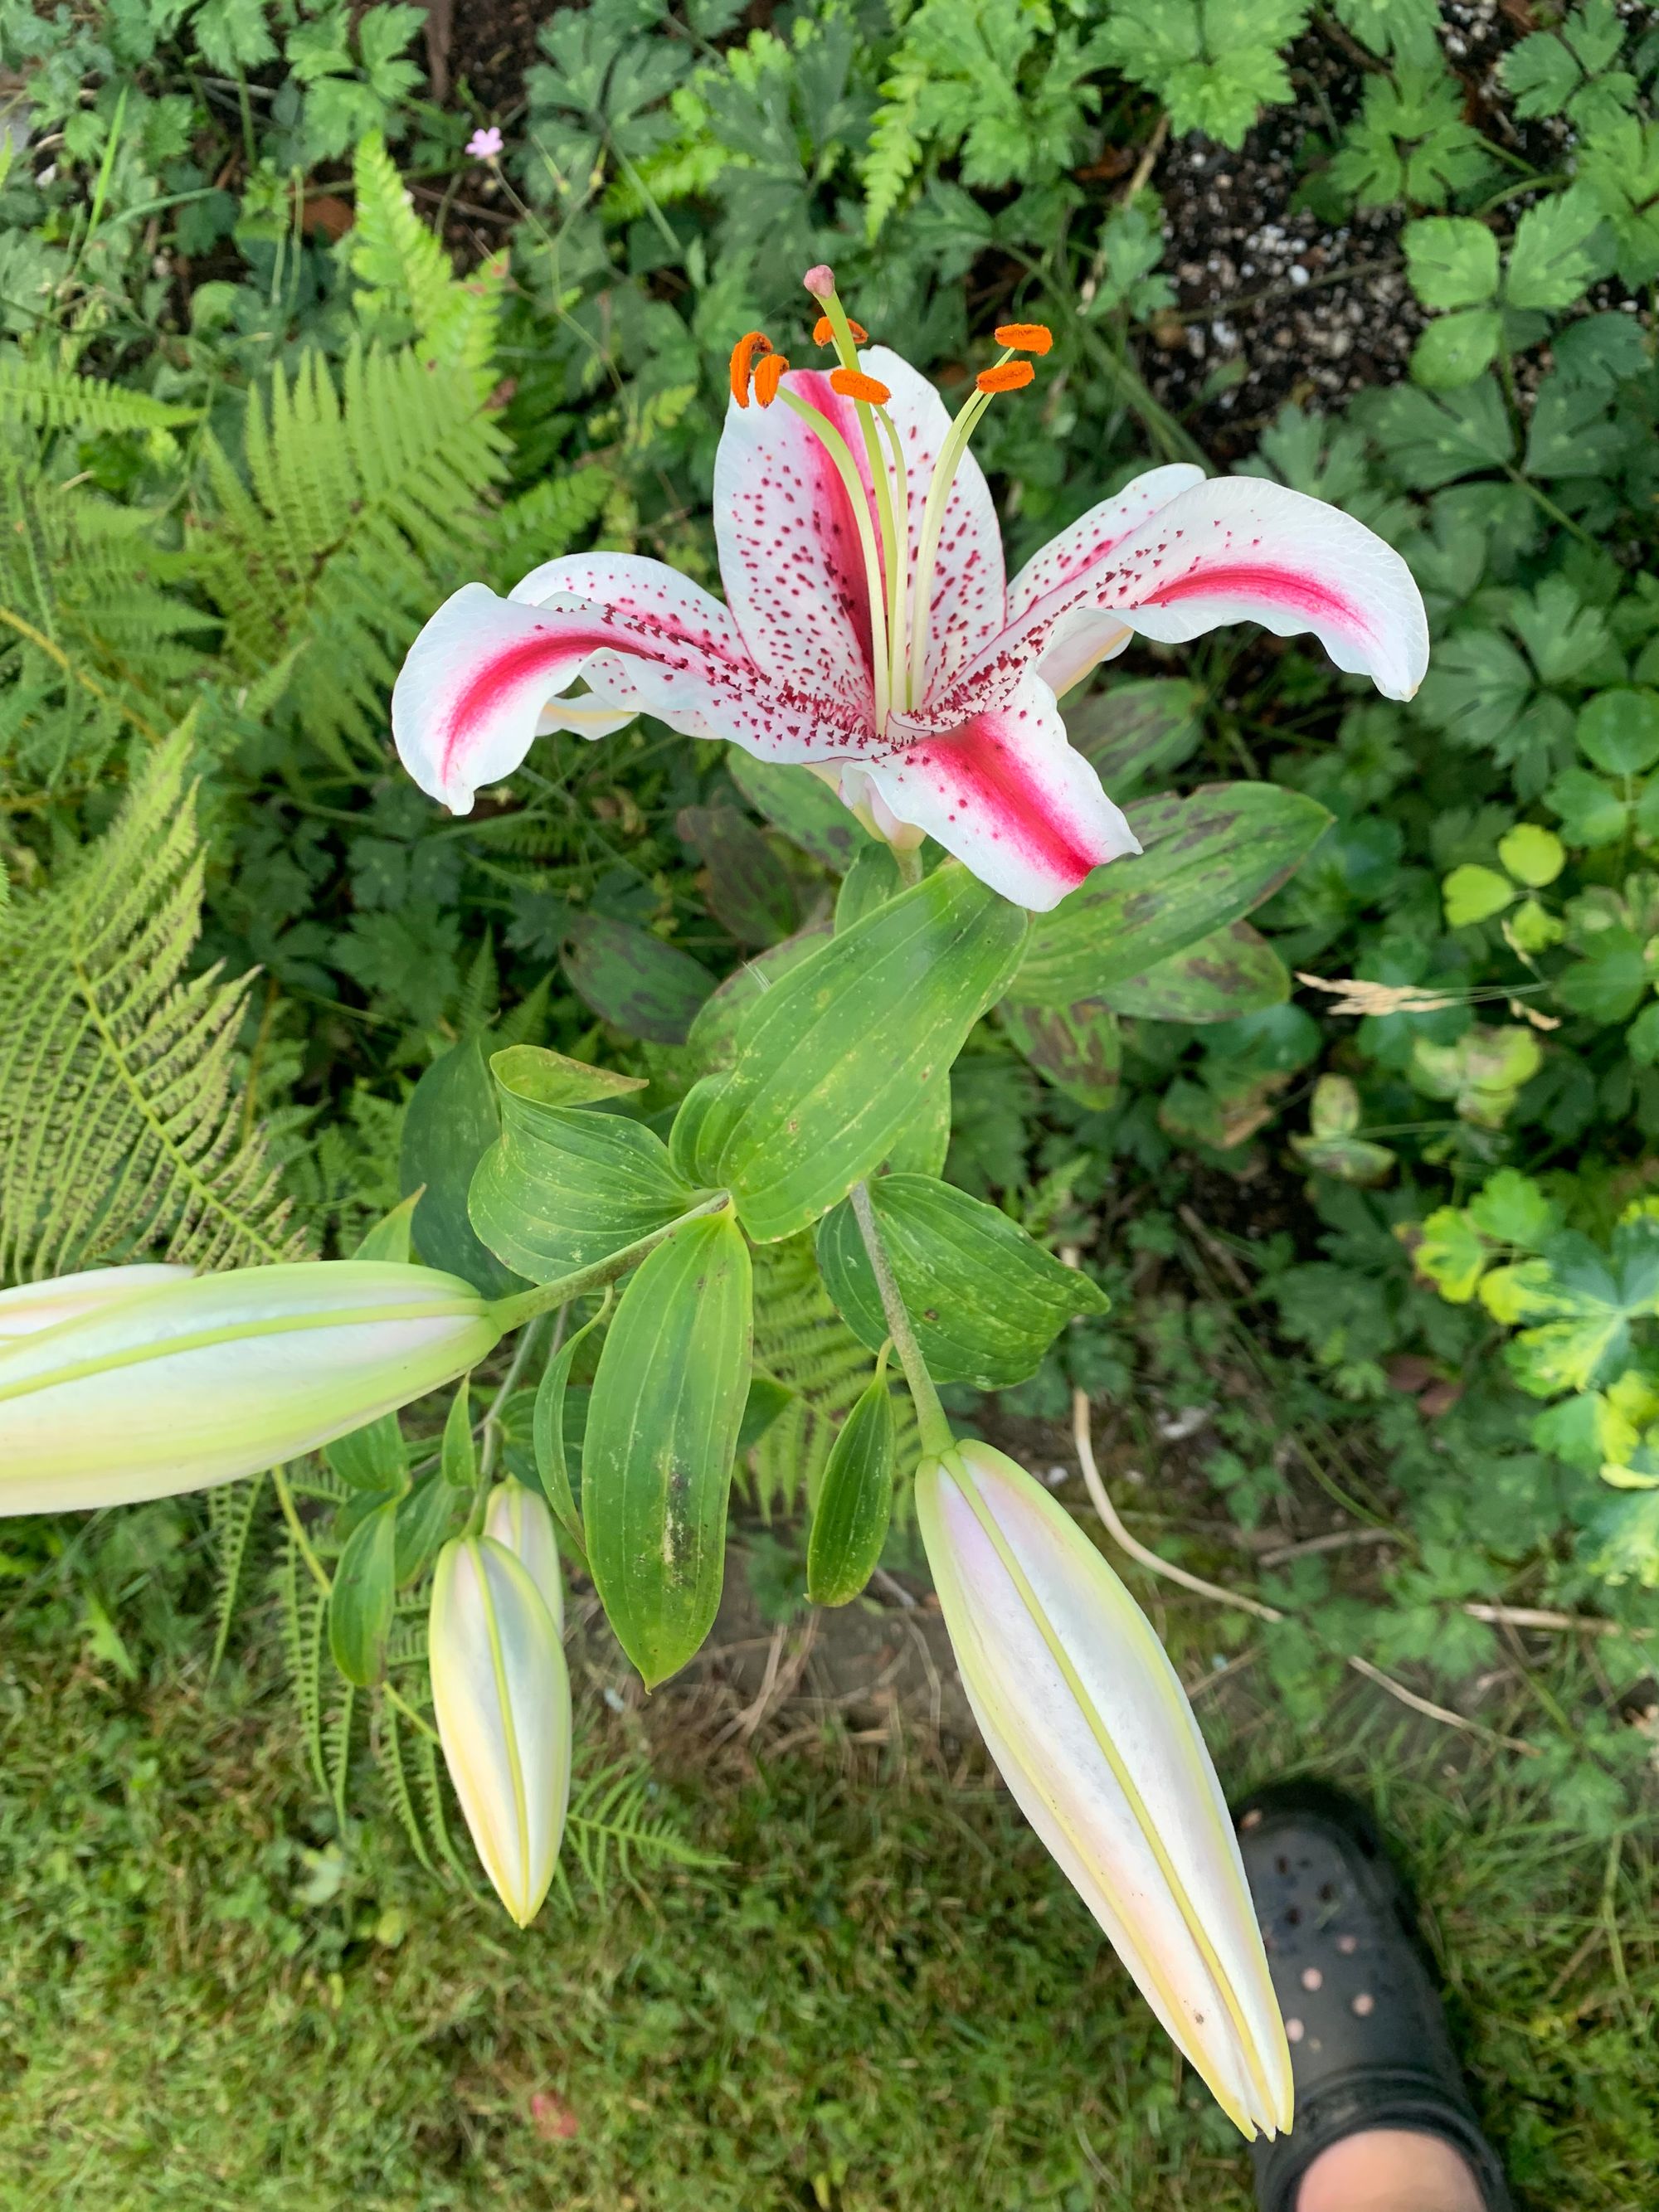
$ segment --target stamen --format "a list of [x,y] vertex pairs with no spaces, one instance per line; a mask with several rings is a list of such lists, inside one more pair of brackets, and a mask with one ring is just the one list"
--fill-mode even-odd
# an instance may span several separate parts
[[761,331],[750,331],[740,337],[732,353],[730,365],[730,386],[732,398],[740,408],[747,408],[749,402],[749,392],[756,355],[770,355],[773,351],[771,342]]
[[978,374],[975,380],[977,389],[983,393],[991,394],[1018,390],[1030,385],[1035,379],[1035,370],[1030,361],[1016,361],[997,365]]
[[877,380],[859,370],[839,368],[830,372],[830,380],[832,389],[842,396],[877,406],[885,405],[891,398],[890,388]]
[[[812,334],[814,343],[821,345],[832,343],[835,337],[834,326],[828,316],[821,316],[815,324]],[[848,317],[848,326],[857,342],[862,343],[867,341],[869,332],[854,319]]]
[[791,366],[787,356],[773,352],[757,364],[753,377],[753,392],[757,403],[763,408],[769,407],[776,398],[781,377]]
[[1048,327],[1038,323],[1012,323],[997,326],[994,334],[997,343],[1006,348],[1045,356],[1052,348],[1053,336]]

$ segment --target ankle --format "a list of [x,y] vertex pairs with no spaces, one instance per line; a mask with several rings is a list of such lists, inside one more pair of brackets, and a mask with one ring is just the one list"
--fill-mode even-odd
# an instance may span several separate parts
[[1450,2142],[1438,2136],[1398,2129],[1373,2129],[1346,2136],[1322,2152],[1304,2175],[1297,2195],[1295,2212],[1483,2212],[1483,2196],[1469,2165]]

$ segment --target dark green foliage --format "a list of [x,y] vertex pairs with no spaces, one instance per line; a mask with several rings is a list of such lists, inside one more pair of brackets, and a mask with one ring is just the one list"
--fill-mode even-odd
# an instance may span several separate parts
[[[420,98],[416,11],[404,7],[0,9],[0,58],[27,77],[40,133],[0,181],[0,1222],[9,1276],[166,1246],[210,1261],[352,1249],[369,1223],[423,1184],[419,1254],[499,1293],[519,1279],[477,1235],[465,1204],[480,1159],[504,1143],[492,1054],[547,1116],[650,1163],[652,1227],[672,1218],[730,1133],[714,1109],[756,1006],[899,888],[886,851],[810,772],[678,738],[647,721],[594,744],[568,734],[452,821],[392,761],[388,683],[410,637],[455,585],[593,546],[717,579],[707,524],[732,340],[760,324],[804,359],[803,267],[823,258],[878,339],[896,341],[957,400],[1006,315],[1054,327],[1042,392],[988,417],[982,453],[1018,563],[1148,459],[1256,450],[1234,465],[1343,504],[1405,552],[1428,599],[1431,673],[1415,701],[1379,702],[1311,649],[1222,632],[1177,653],[1133,646],[1066,706],[1075,738],[1149,848],[1047,924],[1047,951],[969,1038],[884,1163],[906,1182],[948,1174],[1050,1278],[1080,1248],[1113,1301],[953,1370],[1004,1386],[951,1394],[963,1425],[1015,1418],[1022,1449],[1062,1459],[1073,1386],[1117,1422],[1145,1534],[1296,1616],[1241,1646],[1231,1616],[1206,1614],[1189,1679],[1224,1659],[1259,1670],[1255,1741],[1315,1742],[1351,1650],[1537,1747],[1471,1784],[1480,1809],[1437,1810],[1474,1735],[1376,1757],[1392,1808],[1449,1883],[1479,2050],[1521,2183],[1540,2202],[1624,2209],[1652,2162],[1650,1933],[1620,1824],[1649,1756],[1651,1588],[1659,1576],[1648,1212],[1659,1135],[1659,44],[1604,0],[1540,18],[1476,76],[1428,0],[815,1],[761,27],[727,0],[597,0],[553,10],[501,170],[465,156],[464,72],[445,101]],[[465,1934],[472,1874],[428,1734],[423,1580],[470,1474],[539,1475],[577,1557],[594,1363],[614,1309],[477,1378],[443,1449],[441,1407],[290,1471],[301,1538],[240,1485],[204,1508],[219,1673],[273,1634],[258,1595],[272,1564],[307,1782],[283,1771],[281,1831],[181,1844],[193,1921],[155,1898],[152,1786],[118,1719],[77,1720],[68,1764],[137,1823],[131,1890],[64,1891],[86,1803],[64,1807],[27,1696],[9,1751],[33,1825],[17,1830],[23,2192],[83,2193],[124,2157],[181,2201],[251,2203],[292,2172],[292,2113],[270,2101],[322,2052],[323,2192],[623,2200],[648,2174],[665,2203],[1246,2201],[1218,2139],[1080,1960],[1095,1941],[1011,1831],[813,1779],[727,1808],[710,1825],[732,1899],[655,1870],[690,1863],[679,1821],[635,1761],[579,1784],[566,1850],[574,1901],[649,1871],[659,1921],[573,1917],[505,1967]],[[1240,149],[1265,106],[1345,252],[1397,258],[1425,325],[1407,378],[1326,415],[1231,416],[1180,373],[1204,240],[1170,240],[1142,167],[1164,118]],[[807,1232],[754,1253],[755,1382],[723,1395],[720,1467],[744,1512],[788,1519],[817,1493],[882,1325],[837,1313]],[[130,1680],[144,1620],[198,1523],[169,1509],[60,1534],[17,1530],[3,1568],[41,1619]],[[179,1984],[242,1977],[233,2051],[193,1998],[151,2001],[174,1925],[211,1931]],[[1467,1610],[1504,1604],[1606,1614],[1594,1667]],[[519,2083],[574,2050],[572,2143],[543,2144],[514,2112]],[[128,2094],[149,2079],[156,2004],[182,2006],[180,2114]],[[456,2021],[453,1990],[531,1989],[522,2046]],[[358,1815],[387,1812],[454,1900],[424,1889],[404,1949],[404,1872]],[[1284,1528],[1346,1540],[1263,1571],[1199,1532],[1227,1518],[1268,1550]],[[34,1946],[118,2056],[32,2012]],[[536,1068],[625,1071],[609,1097],[537,1090]],[[915,1450],[908,1401],[896,1393],[897,1560]],[[489,2087],[453,2143],[430,2139],[459,2081]],[[336,1623],[318,1574],[364,1580],[374,1602]],[[233,2081],[237,2136],[210,2065],[258,2053]]]

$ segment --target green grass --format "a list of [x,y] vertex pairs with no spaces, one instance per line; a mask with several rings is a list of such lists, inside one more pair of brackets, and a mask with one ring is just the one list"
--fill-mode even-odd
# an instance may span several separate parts
[[[945,2203],[1084,2212],[1243,2212],[1249,2165],[1200,2086],[1184,2074],[1073,1898],[1000,1792],[953,1784],[916,1751],[891,1771],[835,1739],[711,1786],[671,1704],[662,1708],[689,1832],[727,1863],[550,1906],[523,1937],[492,1908],[431,1884],[385,1827],[366,1826],[339,1844],[303,1765],[284,1704],[235,1673],[206,1687],[198,1662],[173,1660],[148,1685],[14,1644],[3,1680],[0,1984],[0,2202],[15,2212],[73,2204],[84,2212],[555,2206],[569,2212],[757,2212],[816,2205],[861,2212],[920,2212]],[[1234,1711],[1230,1783],[1305,1758],[1376,1792],[1425,1887],[1484,2107],[1531,2205],[1607,2212],[1648,2208],[1659,2155],[1659,2054],[1651,2029],[1659,1959],[1648,1846],[1627,1835],[1616,1857],[1553,1818],[1536,1767],[1403,1719],[1362,1688],[1327,1731],[1338,1758],[1263,1709]],[[1551,1686],[1567,1702],[1591,1686],[1564,1672]]]

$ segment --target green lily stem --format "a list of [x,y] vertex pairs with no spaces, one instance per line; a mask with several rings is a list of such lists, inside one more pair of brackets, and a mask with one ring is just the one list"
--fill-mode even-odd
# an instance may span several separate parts
[[283,1514],[296,1547],[312,1576],[325,1598],[331,1595],[331,1578],[322,1565],[301,1521],[284,1467],[279,1465],[271,1469],[273,1483]]
[[489,1310],[504,1334],[576,1297],[605,1286],[629,1270],[672,1233],[690,1221],[721,1211],[731,1204],[730,1194],[722,1190],[714,1193],[672,1222],[581,1270],[525,1292],[494,1302]]
[[928,1456],[942,1456],[954,1448],[956,1442],[936,1388],[926,1365],[878,1230],[866,1182],[859,1182],[849,1193],[852,1206],[878,1286],[888,1328],[915,1404],[922,1449]]
[[924,872],[920,846],[906,848],[890,848],[902,884],[907,889],[913,888],[922,881]]
[[502,1429],[501,1416],[508,1398],[512,1395],[539,1332],[533,1319],[517,1341],[507,1373],[483,1418],[479,1457],[479,1487],[481,1494],[487,1494],[489,1480],[501,1442]]

